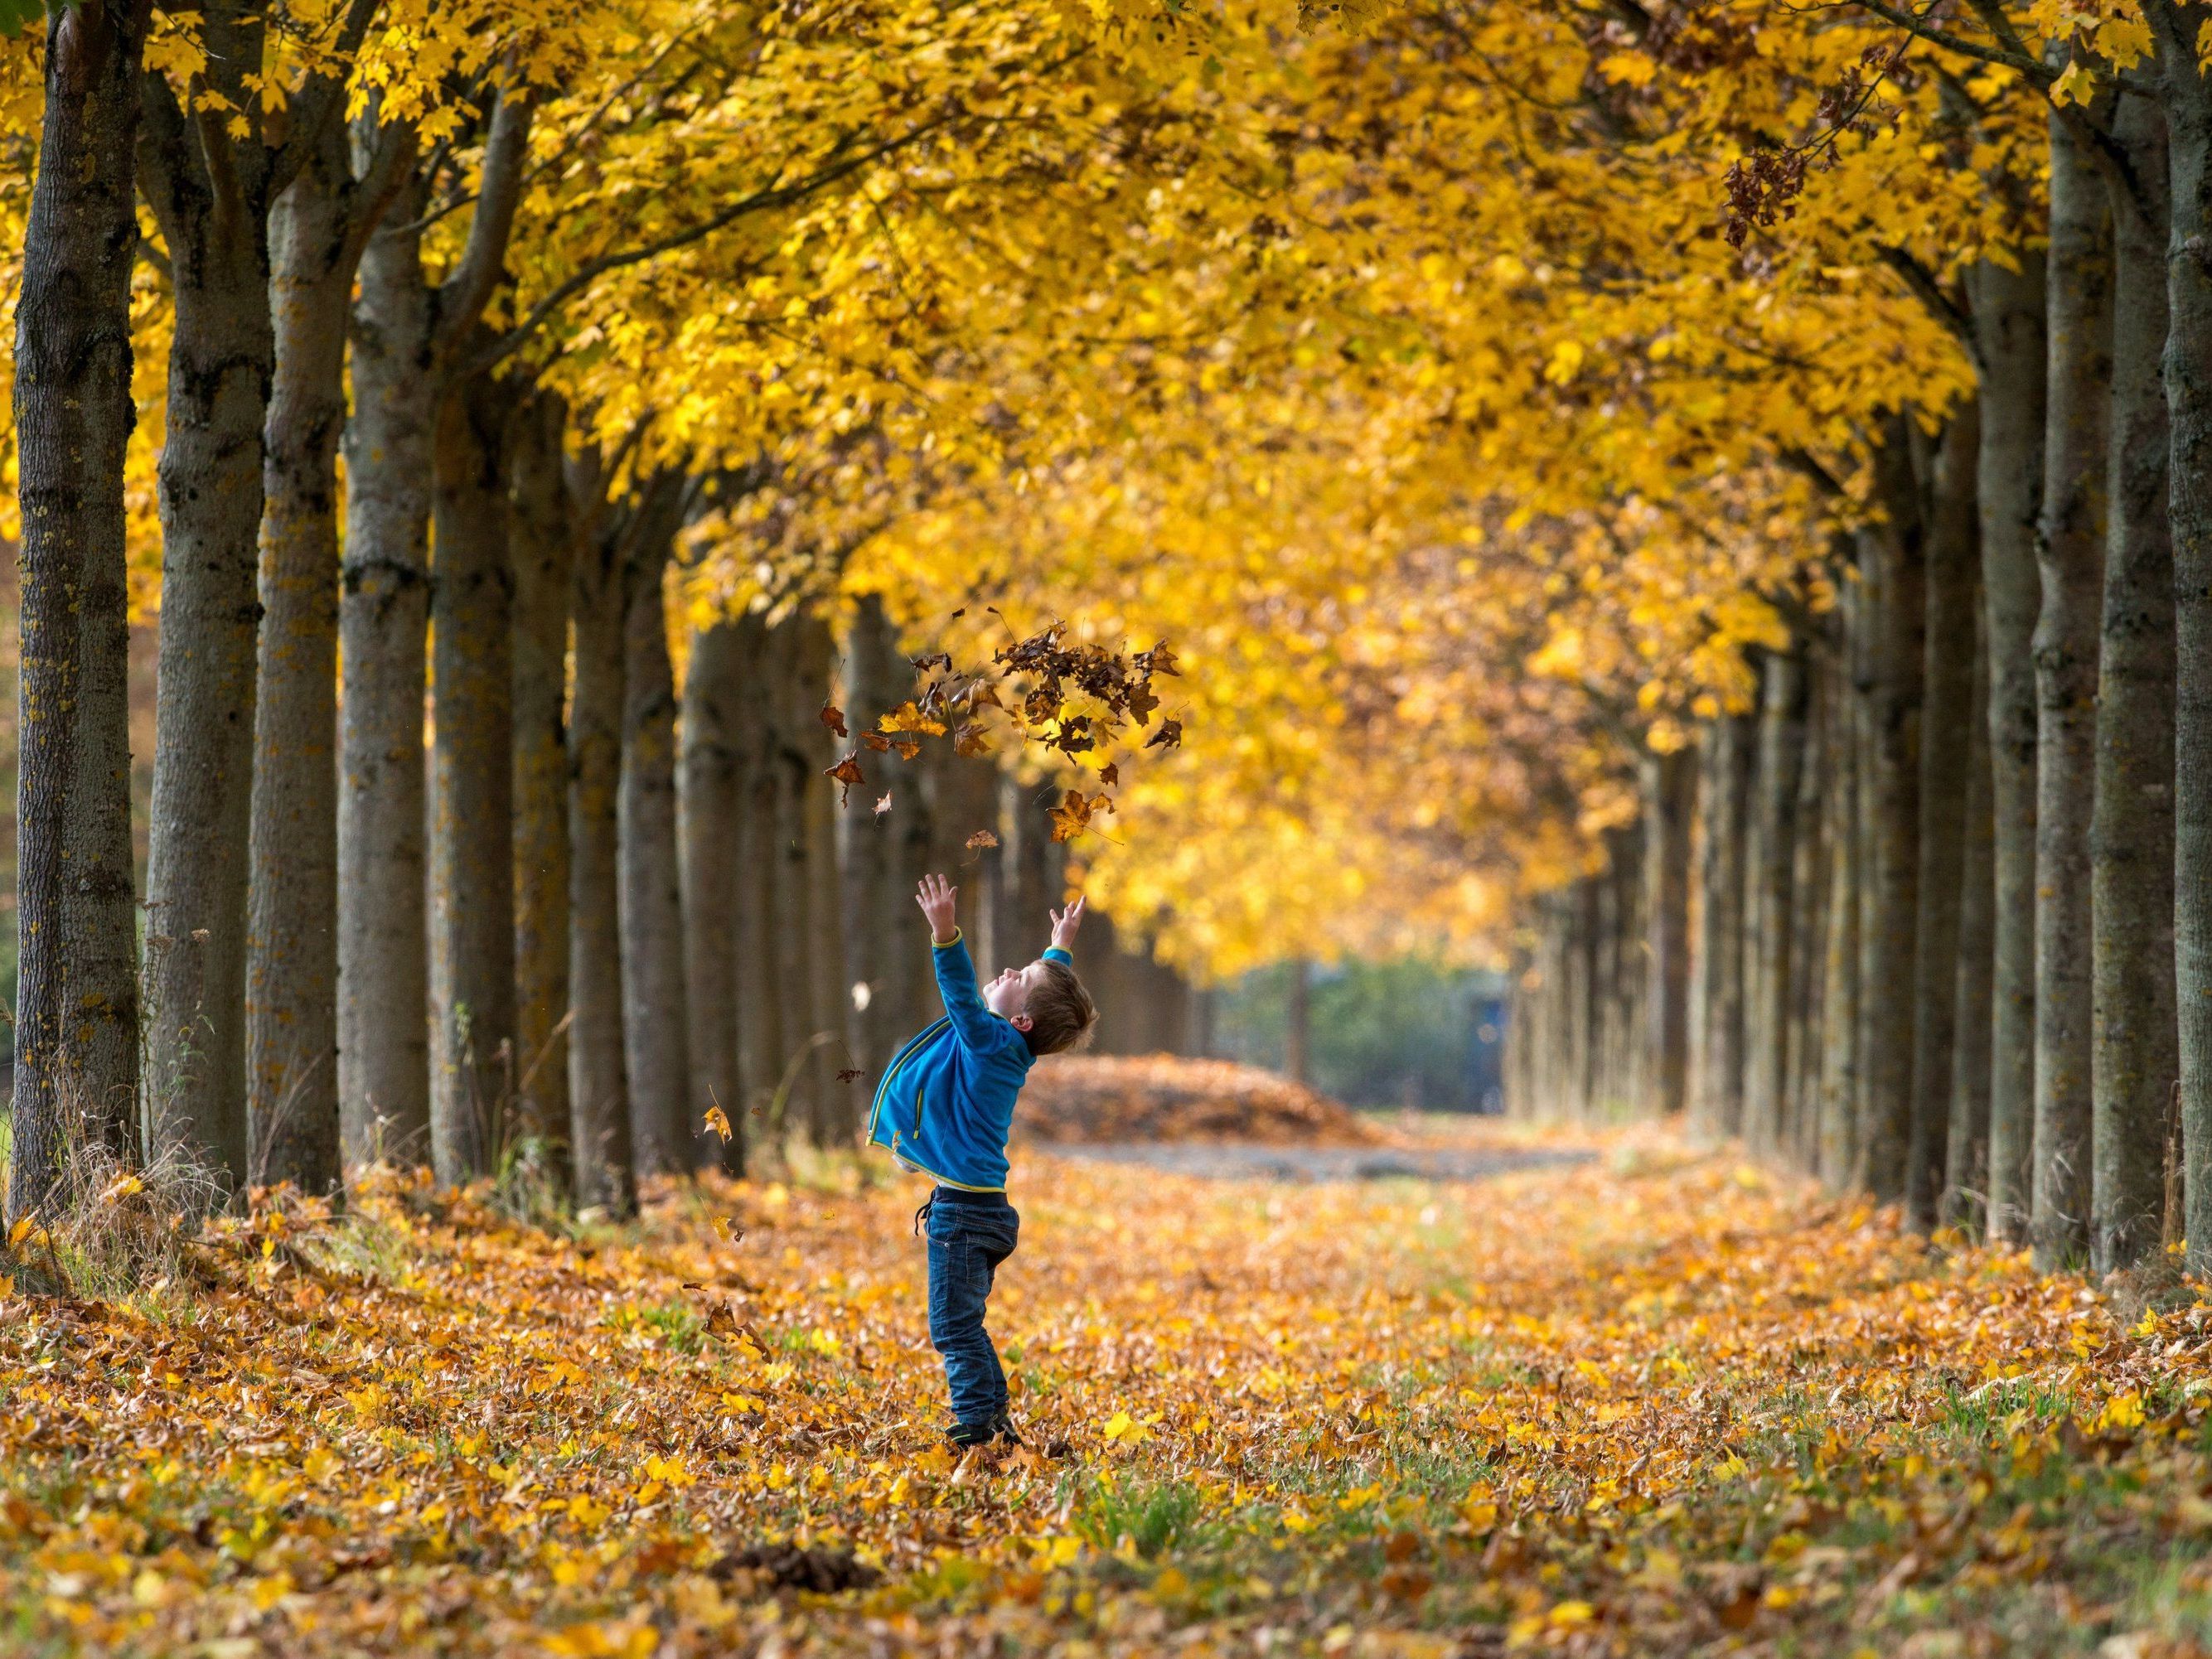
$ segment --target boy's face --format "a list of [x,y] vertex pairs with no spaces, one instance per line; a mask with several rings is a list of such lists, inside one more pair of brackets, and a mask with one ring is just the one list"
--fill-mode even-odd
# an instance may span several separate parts
[[1027,1010],[1031,994],[1045,975],[1045,964],[1040,960],[1020,969],[1007,968],[983,988],[982,996],[988,1008],[1025,1032],[1031,1029],[1031,1020]]

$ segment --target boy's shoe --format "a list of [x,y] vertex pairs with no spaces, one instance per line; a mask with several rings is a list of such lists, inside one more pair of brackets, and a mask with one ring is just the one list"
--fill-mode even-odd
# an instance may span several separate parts
[[1000,1439],[1017,1447],[1025,1443],[1014,1430],[1008,1414],[1002,1413],[985,1425],[955,1424],[947,1431],[948,1441],[955,1449],[963,1450],[989,1444]]

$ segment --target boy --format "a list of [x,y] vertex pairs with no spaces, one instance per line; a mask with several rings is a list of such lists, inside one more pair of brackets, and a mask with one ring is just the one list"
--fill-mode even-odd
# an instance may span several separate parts
[[928,1236],[929,1331],[945,1364],[956,1421],[949,1435],[955,1448],[981,1447],[1000,1437],[1019,1443],[1009,1420],[1005,1376],[983,1321],[996,1267],[1016,1249],[1019,1216],[1006,1199],[1006,1145],[1017,1096],[1036,1057],[1074,1047],[1088,1036],[1097,1018],[1091,999],[1074,973],[1070,949],[1085,914],[1082,896],[1052,917],[1052,944],[1039,961],[1003,972],[979,993],[973,964],[955,921],[956,890],[939,874],[921,882],[916,900],[932,927],[934,970],[946,1015],[903,1046],[886,1068],[875,1095],[868,1139],[891,1150],[902,1167],[931,1176],[938,1183],[915,1218]]

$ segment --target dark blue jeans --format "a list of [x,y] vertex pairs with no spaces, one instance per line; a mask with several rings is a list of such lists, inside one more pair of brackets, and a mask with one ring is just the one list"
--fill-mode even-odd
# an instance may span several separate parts
[[933,1191],[927,1213],[929,1319],[931,1339],[944,1361],[956,1420],[964,1428],[987,1428],[1006,1412],[1007,1392],[1000,1362],[983,1322],[996,1267],[1016,1249],[1019,1214],[1001,1194],[977,1194],[940,1187]]

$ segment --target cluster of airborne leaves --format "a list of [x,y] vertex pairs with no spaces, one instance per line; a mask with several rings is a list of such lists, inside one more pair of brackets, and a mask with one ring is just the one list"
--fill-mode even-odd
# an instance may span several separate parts
[[2143,1631],[2130,1651],[2180,1653],[2211,1606],[2212,1505],[2204,1499],[2208,1310],[2180,1289],[2145,1310],[1990,1253],[1948,1254],[1800,1187],[1658,1147],[1634,1159],[1509,1175],[1482,1188],[1200,1184],[1145,1171],[1025,1160],[1022,1249],[1000,1273],[991,1315],[1029,1446],[991,1462],[942,1449],[942,1377],[928,1346],[910,1191],[867,1184],[853,1166],[662,1194],[635,1227],[552,1237],[507,1220],[482,1200],[386,1179],[340,1220],[294,1203],[217,1226],[175,1284],[111,1304],[11,1293],[0,1327],[0,1613],[33,1650],[605,1654],[1116,1649],[1343,1653],[1674,1652],[1753,1641],[1809,1651],[1974,1650],[1944,1630],[2055,1653]]
[[[1034,742],[1068,761],[1105,751],[1128,726],[1144,730],[1161,702],[1152,689],[1155,675],[1179,675],[1176,656],[1163,641],[1148,650],[1124,653],[1091,642],[1070,643],[1065,623],[1058,622],[996,649],[988,669],[963,672],[942,649],[913,659],[918,692],[860,732],[858,744],[824,772],[841,787],[841,805],[866,780],[860,757],[865,750],[916,760],[926,736],[946,737],[961,757],[989,754],[994,747],[985,711],[994,708],[1012,722],[1018,739]],[[1097,767],[1098,790],[1068,787],[1049,815],[1054,842],[1068,842],[1084,832],[1097,812],[1113,811],[1111,791],[1119,782],[1119,762],[1108,760]],[[1181,746],[1182,722],[1170,717],[1144,741],[1144,748]],[[820,711],[822,722],[837,738],[850,737],[845,712],[832,702]],[[981,830],[968,840],[970,848],[998,845],[995,834]],[[878,813],[889,810],[888,793],[877,803]],[[1016,698],[1011,707],[1000,694],[1003,686]]]

